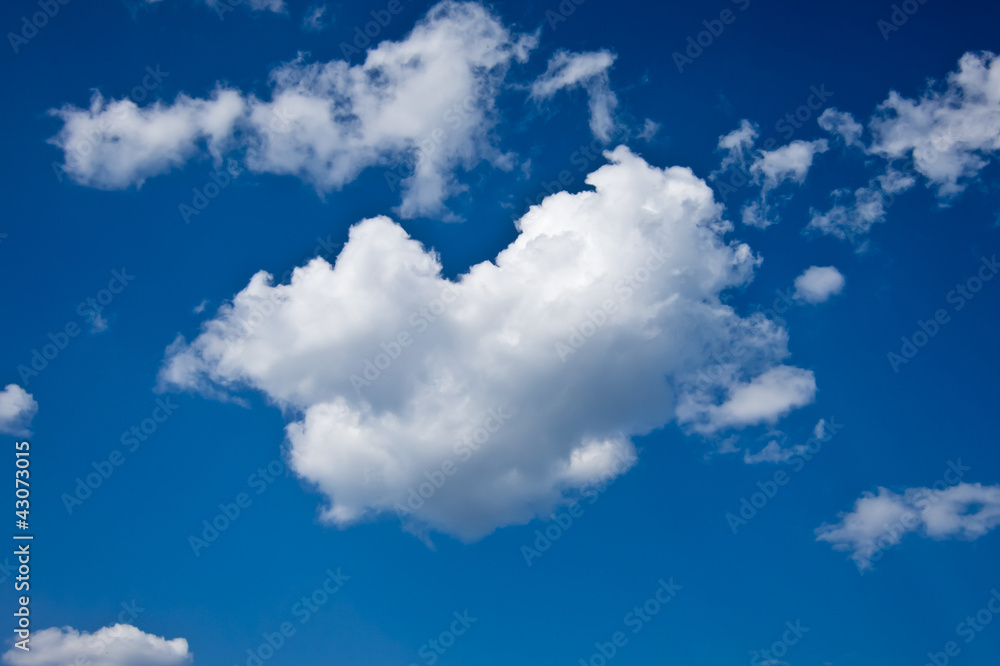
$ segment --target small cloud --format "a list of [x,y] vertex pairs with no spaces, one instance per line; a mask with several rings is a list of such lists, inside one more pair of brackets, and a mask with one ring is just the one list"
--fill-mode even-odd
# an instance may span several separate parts
[[109,328],[108,321],[102,317],[100,313],[96,313],[91,321],[90,333],[94,334],[102,332]]
[[648,142],[651,141],[661,128],[661,125],[647,118],[644,123],[643,129],[637,136],[638,138]]
[[812,304],[816,304],[826,301],[832,296],[841,292],[845,284],[845,277],[833,266],[823,267],[811,266],[794,280],[796,299]]
[[318,32],[328,27],[330,23],[327,19],[327,4],[322,4],[314,5],[309,8],[304,16],[302,24],[302,29],[307,31]]
[[16,384],[8,384],[0,393],[0,432],[16,436],[27,436],[31,434],[28,428],[32,419],[37,412],[38,406],[32,395]]
[[208,299],[203,299],[198,305],[193,308],[192,312],[195,314],[199,314],[204,312],[209,302]]

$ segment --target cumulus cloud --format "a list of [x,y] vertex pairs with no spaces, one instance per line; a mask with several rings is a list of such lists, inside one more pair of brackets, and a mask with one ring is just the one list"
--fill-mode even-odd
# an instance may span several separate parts
[[[385,216],[355,224],[333,267],[320,257],[295,270],[289,284],[273,284],[271,276],[261,271],[188,342],[180,338],[169,348],[160,374],[161,389],[198,391],[219,396],[246,389],[260,390],[291,417],[286,432],[292,468],[326,497],[322,518],[340,526],[394,512],[414,531],[433,529],[471,541],[503,525],[522,523],[550,511],[589,483],[622,473],[636,460],[631,439],[674,421],[692,432],[709,433],[775,419],[813,398],[813,373],[783,364],[788,355],[786,330],[759,314],[741,317],[719,295],[750,280],[759,261],[745,244],[723,238],[731,229],[707,185],[685,168],[655,169],[623,146],[605,155],[611,162],[586,177],[592,191],[551,194],[517,221],[518,237],[492,261],[479,263],[454,280],[442,278],[440,259]],[[409,502],[432,479],[446,479],[422,501]],[[739,359],[717,361],[736,341],[746,350]]]
[[960,483],[943,489],[931,488],[910,488],[899,494],[882,487],[875,493],[866,492],[856,501],[852,511],[840,514],[838,523],[817,528],[817,540],[829,542],[836,550],[849,552],[851,557],[861,569],[869,569],[874,556],[884,549],[898,544],[906,534],[911,533],[938,540],[954,538],[972,540],[979,538],[1000,525],[1000,485]]
[[217,160],[230,139],[237,119],[244,113],[245,103],[238,91],[221,87],[207,99],[194,99],[182,94],[170,105],[158,102],[142,108],[129,99],[107,101],[99,92],[94,92],[89,109],[82,109],[69,105],[50,112],[62,120],[64,126],[49,142],[65,151],[64,171],[81,185],[105,189],[123,189],[132,185],[141,186],[145,180],[181,166],[198,153],[203,145]]
[[608,51],[603,50],[586,53],[573,53],[559,50],[550,60],[546,70],[531,86],[531,97],[536,100],[545,100],[554,96],[558,91],[582,86],[588,94],[590,111],[590,127],[594,136],[604,142],[609,142],[617,130],[614,114],[618,101],[616,96],[610,87],[608,72],[616,57]]
[[845,277],[834,267],[830,266],[824,267],[811,266],[794,280],[795,292],[795,298],[811,304],[815,304],[827,301],[831,296],[841,292],[845,284]]
[[803,183],[816,155],[828,151],[828,142],[824,139],[810,141],[796,140],[770,151],[759,151],[749,170],[753,177],[754,182],[761,185],[760,199],[745,206],[742,212],[743,224],[763,229],[777,222],[777,218],[767,201],[768,194],[785,182]]
[[702,400],[689,402],[683,405],[681,411],[684,419],[691,421],[693,429],[704,434],[711,434],[725,428],[739,428],[762,423],[773,423],[794,409],[810,404],[814,399],[817,388],[814,375],[811,371],[779,364],[748,381],[736,381],[726,388],[726,398],[720,405]]
[[763,187],[765,191],[772,190],[784,182],[789,181],[800,184],[804,181],[816,154],[826,152],[829,146],[825,139],[811,141],[795,140],[786,145],[770,151],[762,151],[751,166],[750,171],[759,181],[763,180]]
[[33,396],[16,384],[8,384],[0,393],[0,432],[16,436],[27,436],[31,434],[28,428],[38,409],[38,405]]
[[[194,99],[181,95],[172,105],[158,103],[141,109],[129,100],[107,102],[97,93],[89,110],[68,106],[54,112],[65,124],[53,142],[66,152],[66,172],[83,185],[122,189],[181,165],[197,153],[202,142],[215,157],[227,147],[244,150],[247,166],[255,172],[294,175],[313,185],[320,194],[343,187],[367,168],[378,165],[394,167],[386,173],[391,187],[402,189],[401,216],[446,215],[443,201],[463,189],[453,175],[456,168],[471,169],[484,160],[503,170],[513,168],[513,158],[496,148],[492,131],[497,121],[495,103],[510,64],[525,61],[537,41],[534,35],[514,34],[481,4],[445,1],[433,7],[402,41],[385,41],[367,51],[363,63],[353,66],[342,60],[308,64],[303,56],[272,70],[270,101],[222,87],[209,99]],[[86,144],[86,153],[77,156],[70,151]]]
[[994,53],[967,53],[960,58],[958,70],[949,74],[943,89],[932,87],[918,99],[909,99],[892,90],[868,125],[874,138],[868,152],[891,161],[910,159],[914,170],[926,178],[940,196],[951,197],[964,190],[966,182],[977,175],[988,164],[988,158],[1000,150],[1000,65]]
[[31,639],[30,652],[11,647],[3,656],[3,662],[12,666],[63,666],[69,664],[85,663],[91,666],[179,666],[191,663],[192,659],[186,639],[178,638],[170,640],[143,632],[132,625],[116,624],[93,633],[81,632],[71,627],[51,628],[35,632]]
[[828,108],[816,119],[822,129],[841,138],[847,146],[859,145],[863,127],[850,113],[840,111],[835,108]]

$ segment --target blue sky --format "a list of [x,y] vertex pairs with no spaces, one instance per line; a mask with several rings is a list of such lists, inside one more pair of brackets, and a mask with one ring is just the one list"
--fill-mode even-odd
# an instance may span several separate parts
[[[994,664],[1000,651],[1000,541],[1000,457],[996,456],[997,273],[1000,92],[996,7],[983,3],[597,3],[246,2],[233,7],[194,0],[106,3],[53,3],[11,2],[2,9],[9,102],[3,107],[5,207],[0,253],[6,300],[0,422],[13,473],[14,442],[31,440],[32,651],[5,644],[3,663],[18,665],[328,664],[857,664]],[[9,555],[0,569],[7,608],[16,608]]]

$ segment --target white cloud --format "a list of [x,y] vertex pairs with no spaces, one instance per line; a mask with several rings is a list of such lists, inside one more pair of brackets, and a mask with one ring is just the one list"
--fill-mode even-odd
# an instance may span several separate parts
[[329,25],[325,18],[327,15],[328,9],[326,3],[311,5],[307,10],[303,18],[302,27],[304,30],[317,32],[323,30]]
[[815,304],[827,301],[831,296],[841,292],[845,284],[845,277],[834,267],[830,266],[824,267],[811,266],[794,280],[795,292],[795,298],[811,304]]
[[661,128],[661,125],[648,118],[646,118],[644,122],[643,129],[637,134],[637,138],[641,139],[648,142],[652,140]]
[[758,127],[744,118],[737,129],[725,135],[720,136],[717,149],[728,152],[724,157],[716,174],[723,173],[730,167],[734,165],[743,165],[747,159],[747,155],[752,148],[759,135]]
[[73,664],[85,663],[89,666],[179,666],[191,663],[192,658],[186,639],[180,638],[170,640],[143,632],[131,625],[116,624],[93,633],[81,632],[69,627],[44,629],[33,634],[28,652],[12,647],[3,656],[3,662],[12,666],[62,666]]
[[944,89],[930,89],[918,99],[905,98],[892,90],[868,125],[874,138],[869,149],[871,153],[892,161],[913,158],[913,168],[935,186],[940,196],[951,197],[964,190],[966,181],[976,176],[988,162],[987,158],[1000,150],[1000,64],[994,53],[967,53],[960,58],[958,70],[949,74]]
[[230,138],[236,121],[244,111],[244,101],[236,90],[218,88],[209,99],[194,99],[182,94],[170,106],[160,102],[141,108],[129,99],[107,101],[100,93],[94,92],[89,109],[82,109],[69,105],[51,112],[63,121],[63,128],[49,141],[65,152],[64,169],[77,183],[103,189],[123,189],[132,185],[141,186],[146,179],[181,166],[198,153],[203,142],[217,160]]
[[796,140],[770,151],[759,151],[749,170],[753,176],[754,182],[761,185],[760,199],[745,206],[742,213],[744,223],[750,226],[765,228],[777,222],[777,217],[767,202],[767,197],[770,192],[785,182],[803,183],[816,155],[828,151],[828,143],[824,138],[812,141]]
[[[548,512],[587,483],[623,472],[636,456],[630,439],[676,420],[685,428],[704,433],[773,419],[810,400],[816,389],[812,373],[780,364],[788,356],[786,331],[758,313],[743,319],[719,298],[722,291],[747,283],[759,261],[745,244],[723,240],[729,230],[709,187],[685,168],[655,169],[623,147],[605,155],[612,161],[586,178],[593,191],[550,195],[518,221],[519,236],[492,261],[481,262],[453,281],[442,278],[440,260],[385,216],[356,224],[333,267],[319,257],[294,272],[289,284],[271,285],[271,275],[261,272],[188,343],[179,338],[169,349],[161,373],[161,388],[200,391],[216,396],[247,388],[260,390],[292,418],[286,432],[293,468],[327,497],[323,519],[341,526],[393,511],[450,459],[459,468],[407,522],[408,530],[435,529],[468,540]],[[747,351],[731,363],[716,362],[736,341]],[[483,441],[476,453],[454,444],[471,435]],[[491,410],[504,412],[504,425],[486,420]]]
[[876,493],[865,493],[855,503],[853,511],[839,514],[840,521],[833,525],[824,525],[817,529],[817,540],[831,543],[834,549],[851,553],[851,558],[863,569],[871,568],[871,562],[874,555],[887,547],[897,545],[907,533],[916,532],[923,536],[939,540],[953,538],[972,540],[981,537],[1000,524],[1000,485],[960,483],[941,489],[932,488],[910,488],[900,495],[880,486]]
[[827,108],[817,119],[818,123],[822,129],[841,138],[847,146],[860,145],[860,138],[863,131],[863,126],[855,120],[849,112],[842,112],[834,108]]
[[531,97],[536,100],[545,100],[554,96],[558,91],[582,86],[587,92],[589,98],[590,116],[590,127],[594,136],[604,142],[609,142],[617,131],[614,113],[618,103],[616,96],[610,87],[608,71],[614,62],[616,56],[605,50],[585,53],[573,53],[559,50],[550,60],[546,70],[531,86]]
[[828,144],[824,138],[812,141],[795,140],[786,145],[770,151],[761,151],[751,166],[750,170],[759,183],[763,178],[763,189],[767,191],[772,190],[784,182],[789,181],[800,184],[804,181],[816,154],[827,152]]
[[705,434],[711,434],[726,428],[737,428],[764,423],[773,423],[794,409],[810,404],[815,398],[816,389],[815,377],[811,371],[785,365],[779,365],[768,370],[748,381],[737,381],[727,387],[727,398],[720,404],[715,404],[702,399],[683,404],[679,410],[685,420],[690,420],[695,431]]
[[16,384],[8,384],[0,393],[0,432],[16,436],[26,436],[31,434],[28,428],[38,409],[38,405],[33,396]]
[[[121,189],[183,164],[197,153],[202,140],[216,158],[226,146],[245,149],[248,167],[256,172],[296,175],[323,193],[343,187],[367,168],[381,164],[402,167],[386,173],[402,188],[401,217],[448,214],[442,202],[463,189],[453,176],[456,168],[470,169],[485,160],[502,169],[513,168],[513,158],[495,148],[492,132],[497,120],[495,101],[511,62],[524,62],[537,41],[534,35],[513,34],[481,4],[444,1],[434,6],[402,41],[385,41],[367,51],[363,63],[352,66],[344,60],[307,64],[302,56],[271,71],[271,100],[220,88],[209,101],[181,96],[171,105],[156,104],[141,109],[129,100],[106,102],[97,94],[89,111],[68,106],[54,112],[66,123],[53,142],[66,152],[66,171],[81,184]],[[86,154],[77,157],[71,151],[89,143]]]
[[784,462],[797,455],[801,455],[809,449],[806,445],[796,445],[788,448],[784,448],[776,441],[772,440],[758,452],[752,455],[748,450],[744,452],[744,462],[748,464],[771,463],[779,463]]

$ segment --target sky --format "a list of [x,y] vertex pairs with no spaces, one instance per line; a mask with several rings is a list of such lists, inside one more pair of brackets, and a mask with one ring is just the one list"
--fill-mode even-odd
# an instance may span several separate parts
[[[1,660],[12,666],[320,665],[679,664],[992,666],[1000,653],[1000,461],[995,411],[1000,254],[1000,65],[996,6],[985,2],[804,3],[727,0],[714,3],[482,2],[230,0],[13,1],[0,10],[6,41],[0,260],[6,311],[0,367],[0,432],[10,475],[30,441],[30,529],[30,576],[19,586],[15,539],[0,560],[7,625]],[[20,607],[29,608],[28,637],[14,632]]]

